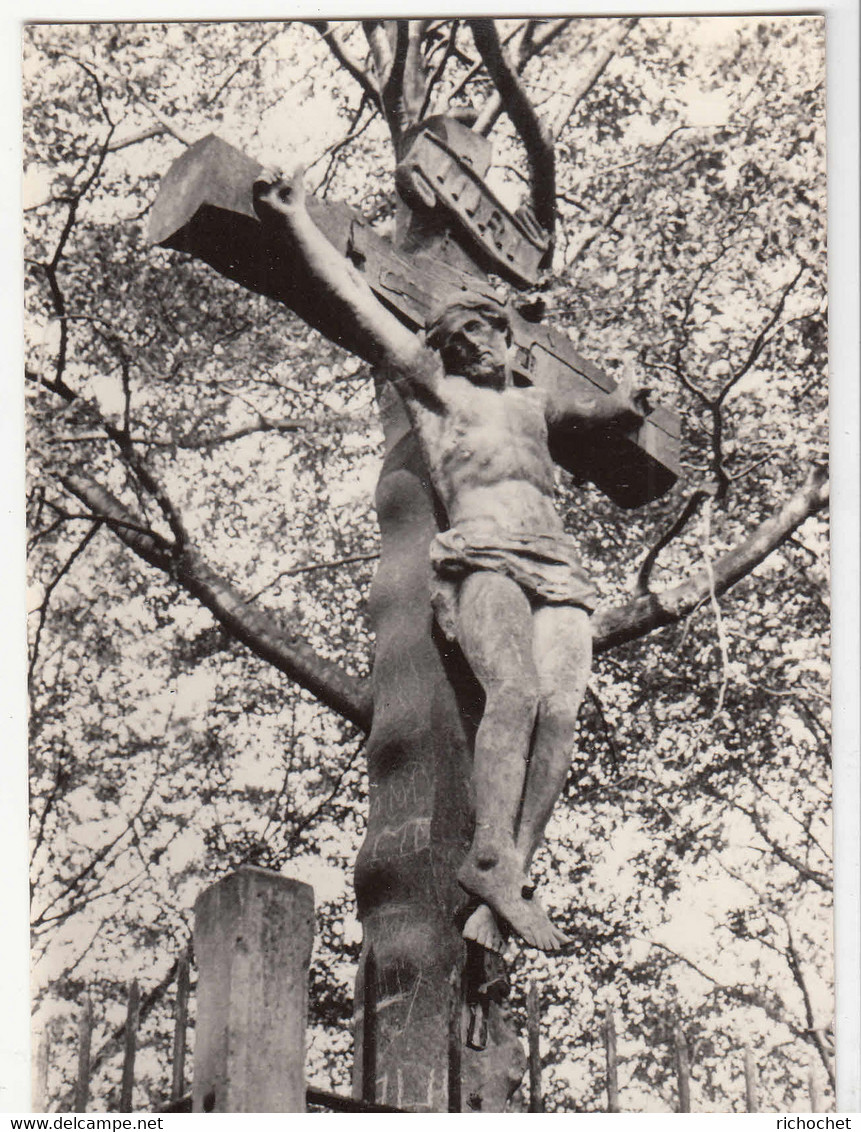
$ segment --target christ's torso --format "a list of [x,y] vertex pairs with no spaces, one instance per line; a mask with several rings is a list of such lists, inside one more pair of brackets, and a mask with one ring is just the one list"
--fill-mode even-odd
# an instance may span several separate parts
[[535,533],[555,533],[563,529],[553,505],[554,475],[548,444],[544,393],[534,388],[507,387],[501,390],[479,386],[458,375],[445,375],[436,386],[438,405],[416,407],[414,418],[430,468],[433,485],[445,505],[451,525],[477,519],[489,520],[504,529]]

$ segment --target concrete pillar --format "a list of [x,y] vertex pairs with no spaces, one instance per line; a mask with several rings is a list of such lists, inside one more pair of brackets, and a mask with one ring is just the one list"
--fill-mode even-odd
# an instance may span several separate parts
[[309,886],[257,867],[244,867],[206,889],[196,901],[194,943],[198,976],[193,1095],[193,1112],[305,1112],[304,1064],[308,974],[314,931],[313,889]]

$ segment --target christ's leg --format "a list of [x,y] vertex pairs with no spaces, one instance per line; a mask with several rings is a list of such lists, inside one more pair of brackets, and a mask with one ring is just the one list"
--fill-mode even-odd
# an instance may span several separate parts
[[[458,604],[458,641],[485,693],[485,707],[475,744],[473,775],[476,827],[472,846],[457,877],[465,889],[486,903],[528,943],[544,949],[556,948],[561,940],[538,901],[533,899],[515,844],[515,827],[521,806],[527,763],[538,703],[539,688],[533,648],[533,616],[528,600],[516,582],[491,572],[480,571],[467,576],[461,587]],[[465,928],[466,938],[477,938],[476,924],[470,921]]]
[[518,853],[525,872],[541,839],[552,810],[563,789],[570,767],[577,717],[591,669],[592,637],[588,614],[575,606],[541,606],[534,614],[534,658],[539,684],[539,711],[528,768],[517,840]]
[[[539,710],[526,777],[522,808],[516,844],[523,871],[527,871],[554,805],[563,789],[570,765],[577,716],[584,693],[591,665],[591,631],[588,616],[584,611],[572,607],[544,606],[536,611],[533,618],[534,659],[539,683]],[[503,935],[490,908],[482,904],[471,917],[468,936],[490,950],[503,952],[505,944]]]

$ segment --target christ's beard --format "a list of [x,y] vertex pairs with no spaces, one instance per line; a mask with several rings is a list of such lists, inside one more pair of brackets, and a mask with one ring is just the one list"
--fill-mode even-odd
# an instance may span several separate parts
[[504,364],[496,362],[490,354],[463,364],[460,369],[460,374],[469,380],[475,385],[494,388],[503,388],[506,383],[506,373]]

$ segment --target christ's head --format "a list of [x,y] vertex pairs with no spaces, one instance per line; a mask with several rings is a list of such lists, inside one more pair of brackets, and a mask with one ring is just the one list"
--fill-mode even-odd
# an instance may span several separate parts
[[425,332],[427,345],[438,350],[446,373],[460,375],[477,385],[502,389],[507,381],[507,358],[511,337],[508,315],[502,306],[490,299],[465,293],[448,301],[429,322]]

